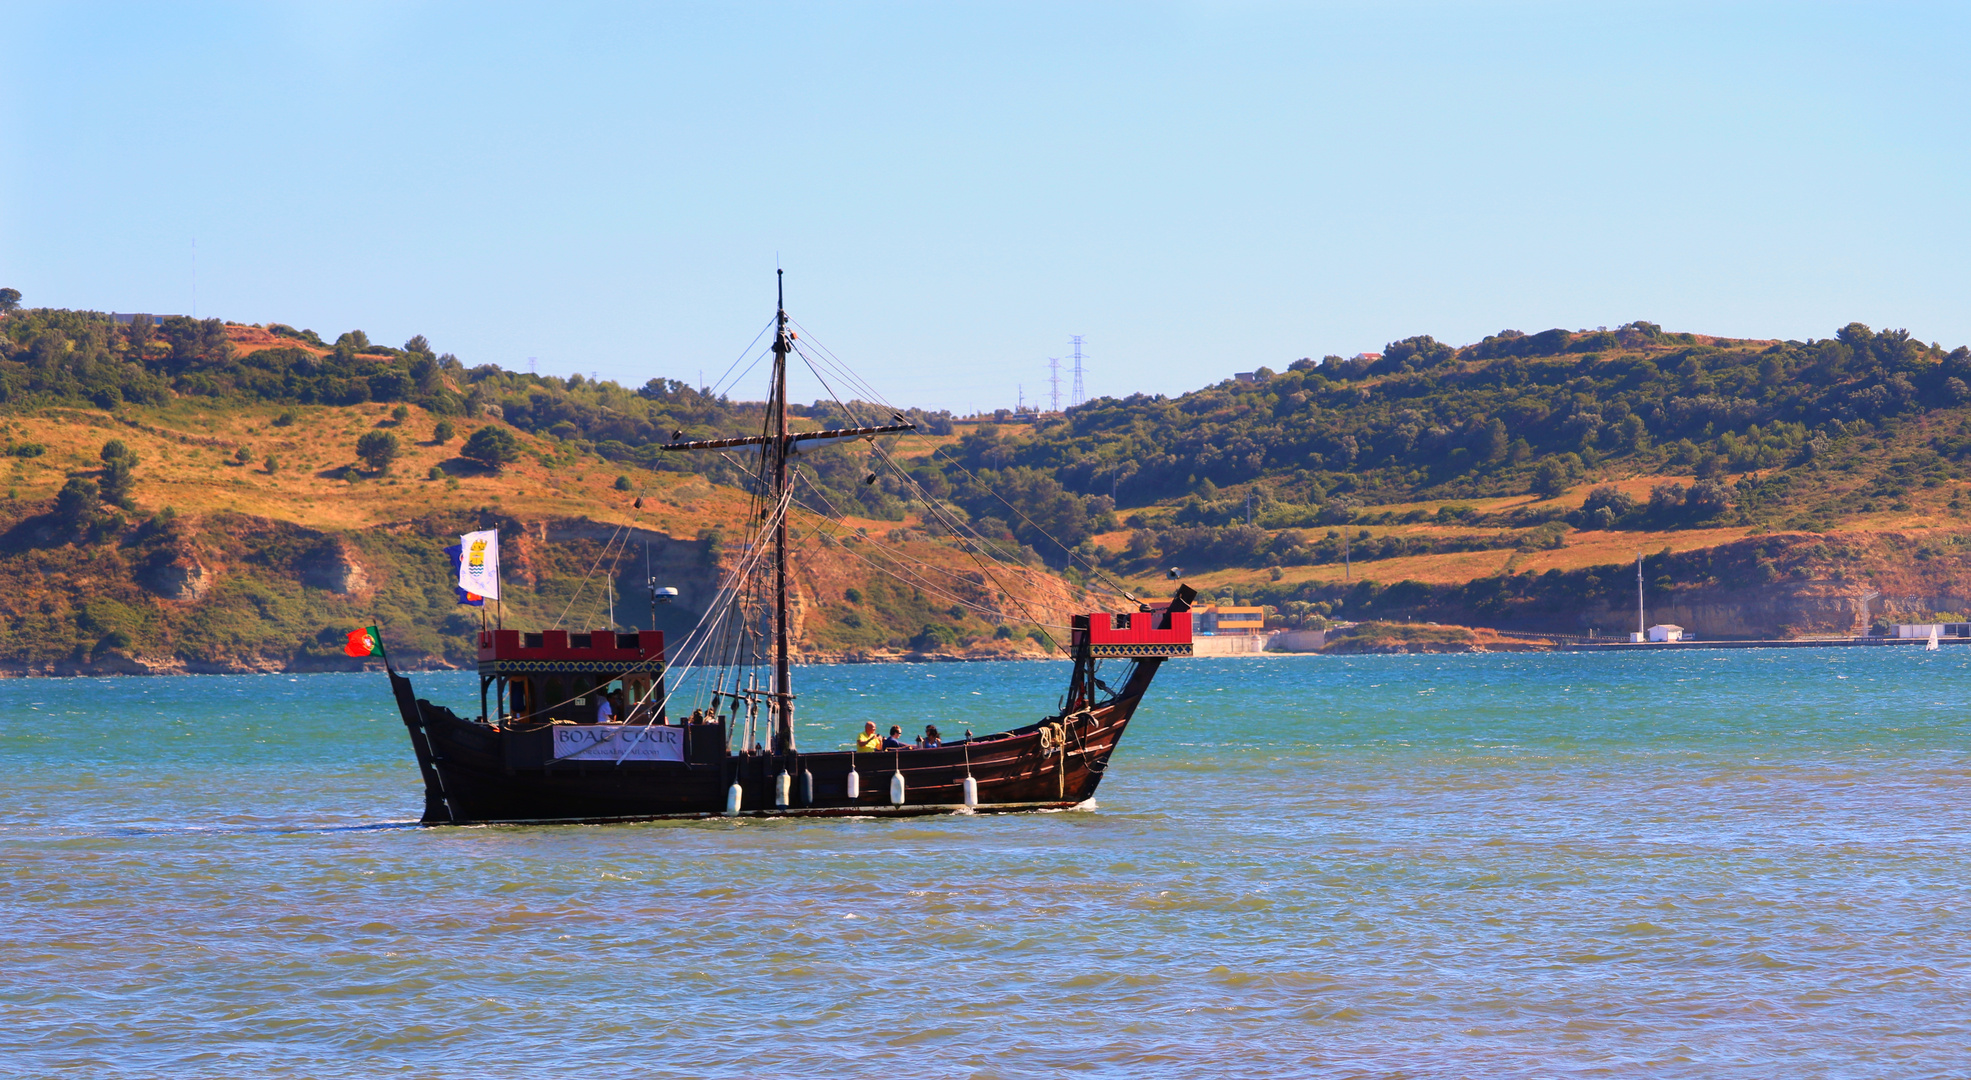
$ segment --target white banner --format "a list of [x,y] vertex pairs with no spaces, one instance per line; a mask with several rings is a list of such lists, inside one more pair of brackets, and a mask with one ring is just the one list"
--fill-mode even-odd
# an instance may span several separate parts
[[461,554],[457,586],[465,591],[490,599],[499,599],[499,539],[497,529],[461,534]]
[[611,761],[683,761],[683,728],[673,726],[611,725],[558,725],[553,728],[553,759],[558,760]]

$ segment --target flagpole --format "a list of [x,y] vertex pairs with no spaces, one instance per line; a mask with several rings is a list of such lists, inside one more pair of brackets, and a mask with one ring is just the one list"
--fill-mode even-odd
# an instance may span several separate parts
[[374,640],[380,657],[384,660],[386,671],[394,675],[394,668],[389,660],[387,651],[381,632],[381,620],[378,619],[373,611],[371,615],[371,626],[367,628],[375,631],[372,636]]

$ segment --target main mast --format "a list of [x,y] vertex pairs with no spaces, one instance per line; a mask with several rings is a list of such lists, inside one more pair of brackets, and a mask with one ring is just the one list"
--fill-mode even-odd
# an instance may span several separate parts
[[[789,459],[802,450],[913,430],[915,426],[896,416],[899,423],[790,433],[787,420],[787,361],[795,339],[784,305],[784,273],[777,271],[778,297],[772,383],[767,409],[767,419],[759,435],[729,438],[672,442],[656,447],[662,451],[707,450],[758,446],[763,455],[755,489],[769,502],[761,507],[762,515],[775,517],[773,545],[774,599],[774,677],[772,690],[773,752],[790,754],[797,750],[793,727],[794,700],[791,677],[789,601],[788,596],[788,525],[787,520]],[[674,433],[673,439],[682,439],[682,430]],[[748,533],[756,543],[758,534]]]
[[[788,516],[783,512],[775,515],[774,557],[775,573],[775,698],[777,702],[775,748],[778,753],[792,753],[796,749],[793,722],[794,701],[791,680],[787,579]],[[787,359],[791,346],[787,315],[784,305],[784,271],[777,269],[777,330],[773,348],[775,356],[774,366],[772,464],[772,505],[777,511],[785,500],[787,483],[787,460],[791,449],[787,429]]]

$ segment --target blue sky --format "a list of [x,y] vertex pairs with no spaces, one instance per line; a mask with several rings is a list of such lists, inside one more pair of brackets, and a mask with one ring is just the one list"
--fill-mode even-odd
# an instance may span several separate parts
[[1962,5],[1399,3],[582,5],[8,5],[0,41],[0,278],[33,305],[189,313],[197,242],[197,313],[399,342],[418,332],[468,362],[622,379],[716,377],[770,316],[775,261],[786,268],[793,315],[895,402],[960,409],[1002,407],[1044,392],[1046,358],[1086,335],[1090,394],[1177,393],[1262,364],[1371,349],[1415,333],[1463,344],[1500,329],[1612,326],[1636,318],[1707,333],[1808,338],[1855,319],[1953,345],[1971,341],[1969,9]]

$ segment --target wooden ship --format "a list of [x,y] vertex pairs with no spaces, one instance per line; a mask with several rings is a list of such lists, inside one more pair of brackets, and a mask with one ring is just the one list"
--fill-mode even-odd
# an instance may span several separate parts
[[[1093,798],[1119,741],[1165,659],[1192,654],[1191,588],[1180,585],[1169,602],[1152,606],[1122,593],[1134,610],[1072,615],[1067,642],[1072,668],[1057,711],[1010,730],[922,747],[869,750],[804,750],[797,744],[788,611],[790,463],[808,448],[912,429],[904,423],[800,433],[788,431],[787,358],[797,349],[782,296],[776,317],[772,388],[760,436],[670,444],[667,451],[756,448],[754,536],[672,668],[662,632],[479,630],[480,712],[471,718],[417,697],[409,678],[391,669],[389,678],[423,778],[425,824],[623,821],[725,815],[897,815],[1071,808]],[[673,708],[678,682],[695,676],[709,685],[710,708]],[[1129,665],[1117,680],[1104,677],[1109,661]],[[598,704],[606,699],[624,703],[604,719]]]

